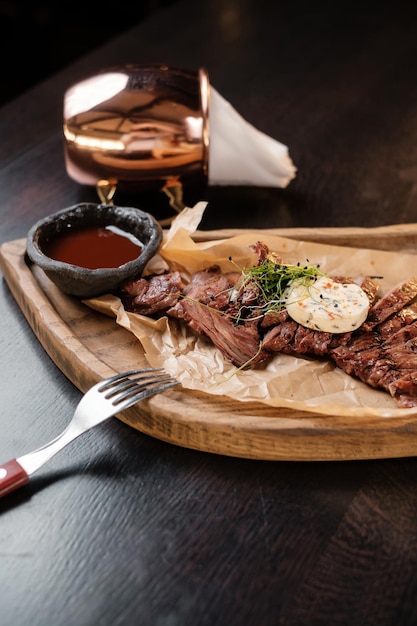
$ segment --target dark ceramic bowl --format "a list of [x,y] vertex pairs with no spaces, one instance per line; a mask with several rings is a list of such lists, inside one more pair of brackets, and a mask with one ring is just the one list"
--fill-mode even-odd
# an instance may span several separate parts
[[[153,216],[137,208],[88,203],[81,203],[48,216],[34,224],[27,235],[27,254],[31,261],[43,269],[46,275],[65,293],[82,298],[89,298],[117,291],[124,281],[140,277],[147,263],[156,253],[162,240],[162,228]],[[114,227],[132,236],[140,242],[137,257],[116,267],[99,267],[93,269],[51,258],[47,252],[56,240],[71,232],[75,233],[86,228],[105,228]]]

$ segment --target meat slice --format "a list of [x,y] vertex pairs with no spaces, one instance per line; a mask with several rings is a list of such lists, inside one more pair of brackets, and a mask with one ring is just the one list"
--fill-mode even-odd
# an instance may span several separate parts
[[379,300],[370,310],[366,321],[363,326],[364,330],[370,330],[387,319],[393,314],[402,309],[413,301],[417,296],[417,276],[397,285]]
[[417,302],[413,301],[417,294],[417,283],[415,278],[398,285],[376,303],[371,309],[366,321],[346,342],[331,349],[329,355],[341,369],[372,386],[385,389],[396,399],[399,406],[406,407],[417,406]]
[[399,405],[404,407],[417,406],[417,346],[415,338],[404,343],[400,340],[394,343],[391,341],[381,342],[377,334],[371,331],[354,340],[346,346],[337,348],[331,355],[338,366],[347,373],[356,377],[375,388],[381,388],[389,392],[397,401]]
[[219,266],[213,266],[205,270],[195,273],[191,278],[190,283],[183,289],[183,294],[186,299],[192,299],[217,309],[226,309],[230,304],[232,295],[231,290],[241,278],[241,274],[237,272],[221,273]]
[[279,322],[271,326],[264,335],[262,343],[263,349],[273,352],[280,352],[288,354],[301,355],[310,355],[323,356],[328,354],[329,346],[334,336],[332,333],[318,331],[307,328],[292,320],[287,313],[286,319],[282,319],[285,315],[282,313]]
[[173,272],[160,275],[153,275],[147,278],[142,278],[125,282],[120,293],[121,300],[126,309],[133,312],[147,316],[153,316],[161,313],[165,313],[168,308],[173,307],[181,296],[182,288],[183,287],[180,272]]
[[214,265],[206,269],[193,274],[188,284],[184,288],[181,295],[181,299],[171,308],[167,309],[167,315],[173,317],[190,321],[192,314],[186,315],[186,310],[183,303],[193,301],[201,304],[200,310],[205,306],[218,310],[225,310],[231,308],[231,290],[242,276],[237,272],[223,274],[218,266]]
[[271,357],[271,352],[260,348],[260,337],[257,324],[253,321],[240,324],[236,324],[227,316],[220,311],[203,305],[196,301],[184,299],[180,303],[184,314],[183,319],[187,321],[189,327],[197,333],[208,337],[211,341],[221,352],[225,358],[238,367],[252,367]]
[[401,408],[412,408],[417,406],[417,400],[415,394],[417,383],[417,378],[416,371],[414,370],[395,380],[394,388],[392,390],[392,394]]
[[407,327],[417,320],[417,302],[414,302],[389,317],[374,328],[381,338],[385,340],[392,336],[400,330]]

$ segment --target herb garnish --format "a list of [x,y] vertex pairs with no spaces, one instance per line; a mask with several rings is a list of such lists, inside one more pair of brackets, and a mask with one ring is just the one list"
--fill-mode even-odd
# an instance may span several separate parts
[[240,295],[243,291],[256,289],[259,295],[257,304],[253,307],[245,305],[245,309],[251,308],[253,312],[256,308],[258,317],[261,317],[270,311],[278,311],[285,307],[288,290],[294,283],[308,285],[315,281],[326,274],[321,271],[318,266],[310,265],[302,265],[298,262],[296,265],[277,262],[267,257],[258,263],[258,265],[247,268],[240,269],[243,278],[234,286],[234,292]]

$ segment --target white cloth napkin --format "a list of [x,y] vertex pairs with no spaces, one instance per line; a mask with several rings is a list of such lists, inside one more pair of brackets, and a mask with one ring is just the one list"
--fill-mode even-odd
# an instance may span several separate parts
[[277,187],[286,187],[296,174],[296,169],[289,155],[287,146],[277,141],[254,127],[243,118],[211,85],[210,87],[209,128],[209,158],[208,181],[210,185],[231,185]]

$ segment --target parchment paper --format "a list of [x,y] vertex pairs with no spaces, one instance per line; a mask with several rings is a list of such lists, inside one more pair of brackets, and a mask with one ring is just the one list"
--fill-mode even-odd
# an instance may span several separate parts
[[[138,339],[151,366],[162,366],[180,381],[184,388],[200,390],[210,394],[226,396],[242,402],[255,401],[278,407],[285,407],[328,415],[348,415],[388,417],[417,414],[417,408],[401,410],[387,392],[374,389],[343,372],[330,361],[311,358],[301,358],[278,354],[263,368],[246,371],[240,371],[225,360],[221,353],[206,339],[195,336],[183,323],[165,318],[155,320],[125,311],[120,299],[112,295],[84,301],[89,306],[107,315],[114,316],[117,323],[131,331]],[[287,263],[307,262],[318,266],[327,273],[356,277],[365,275],[378,276],[382,294],[402,281],[417,276],[417,255],[319,244],[266,235],[261,240]],[[160,272],[165,268],[179,270],[186,281],[192,273],[216,263],[225,271],[237,269],[228,258],[240,267],[250,267],[256,260],[250,246],[256,242],[252,236],[246,234],[223,240],[195,243],[190,235],[197,229],[207,204],[202,202],[191,208],[185,209],[175,220],[165,235],[159,253],[147,266],[145,274]]]

